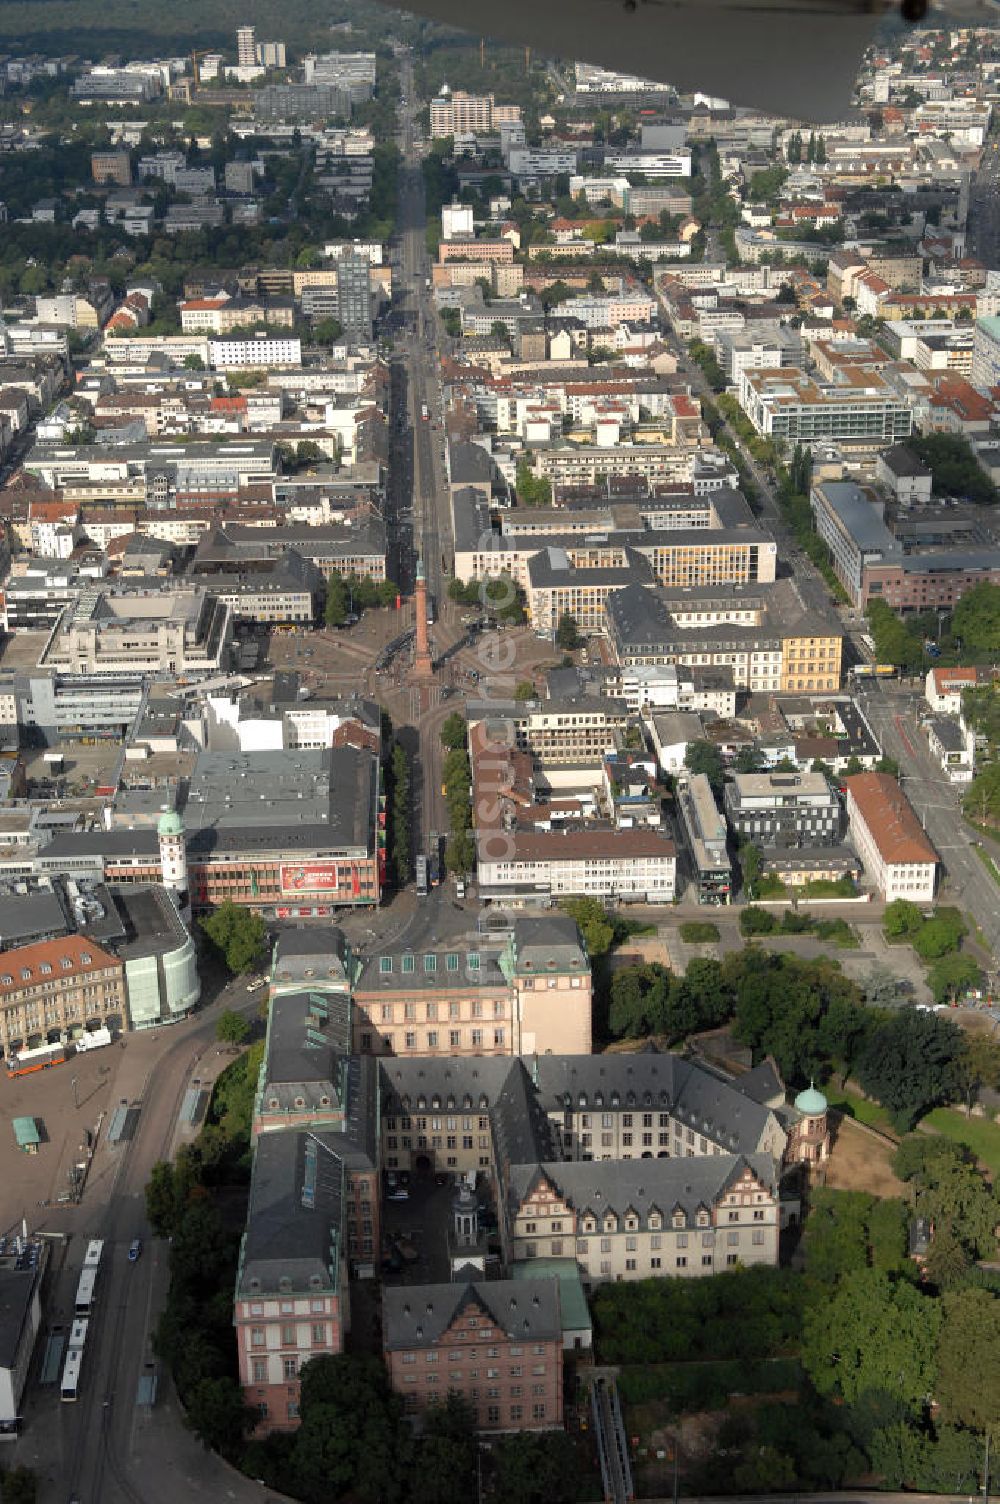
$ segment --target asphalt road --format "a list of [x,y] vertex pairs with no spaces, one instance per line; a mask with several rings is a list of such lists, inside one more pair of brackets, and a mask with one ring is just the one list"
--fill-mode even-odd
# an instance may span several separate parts
[[[965,826],[960,813],[962,789],[949,783],[929,753],[926,738],[918,722],[927,709],[920,688],[891,681],[875,681],[860,688],[858,695],[885,754],[899,762],[903,787],[939,855],[944,869],[944,880],[939,890],[940,900],[958,905],[974,917],[994,956],[1000,954],[1000,885],[986,870],[975,849],[978,838]],[[994,854],[1000,858],[1000,848],[992,847]]]
[[[172,1153],[182,1100],[194,1076],[207,1084],[229,1060],[215,1045],[215,1020],[223,1007],[255,1011],[260,995],[247,996],[245,979],[229,983],[210,1007],[177,1025],[130,1038],[116,1065],[115,1093],[132,1103],[133,1135],[118,1147],[107,1145],[105,1122],[81,1205],[49,1210],[39,1227],[53,1237],[69,1236],[61,1266],[58,1241],[46,1327],[56,1319],[68,1324],[87,1239],[103,1237],[105,1245],[77,1404],[61,1404],[57,1391],[29,1387],[24,1430],[9,1458],[34,1468],[39,1479],[39,1504],[160,1504],[177,1504],[177,1500],[266,1504],[280,1497],[238,1474],[200,1445],[188,1430],[167,1374],[152,1352],[151,1336],[166,1296],[169,1274],[167,1244],[152,1236],[145,1216],[144,1189],[154,1162]],[[139,1376],[156,1372],[159,1385],[158,1403],[149,1411],[136,1404]],[[143,1255],[130,1265],[126,1250],[135,1236],[143,1239]]]
[[[439,620],[454,615],[446,594],[449,577],[445,567],[453,557],[450,504],[443,454],[444,438],[442,399],[438,362],[436,312],[427,283],[431,272],[425,237],[426,223],[425,192],[420,160],[413,144],[413,125],[416,108],[411,60],[406,56],[401,65],[401,90],[409,104],[401,111],[403,159],[400,170],[398,217],[398,258],[395,269],[394,308],[406,327],[400,341],[399,378],[402,424],[397,426],[398,441],[405,453],[407,468],[400,482],[403,509],[412,507],[409,541],[400,530],[400,548],[409,555],[414,572],[417,554],[422,559],[427,586]],[[441,792],[442,751],[437,733],[443,718],[440,686],[415,692],[414,719],[419,744],[415,765],[415,822],[423,849],[427,849],[430,833],[447,831],[447,812]],[[434,626],[430,630],[432,655],[436,649]]]

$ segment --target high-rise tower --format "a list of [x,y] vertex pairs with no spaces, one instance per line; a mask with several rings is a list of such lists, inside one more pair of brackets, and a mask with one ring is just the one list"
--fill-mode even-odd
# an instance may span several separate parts
[[237,42],[238,66],[255,66],[257,59],[255,28],[251,25],[244,25],[237,29]]

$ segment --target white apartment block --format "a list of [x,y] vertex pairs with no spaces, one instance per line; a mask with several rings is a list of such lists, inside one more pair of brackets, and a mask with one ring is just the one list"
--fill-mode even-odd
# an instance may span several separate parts
[[856,440],[880,447],[908,438],[912,430],[913,413],[906,400],[894,392],[876,371],[844,368],[842,385],[820,384],[800,370],[792,367],[779,370],[743,369],[739,379],[739,403],[759,434],[791,442],[830,439]]
[[278,367],[301,367],[301,340],[297,338],[264,338],[245,339],[212,339],[208,341],[209,363],[216,370],[267,368]]
[[478,836],[477,876],[481,895],[499,898],[532,895],[536,897],[590,896],[603,899],[663,904],[673,902],[676,890],[676,852],[673,842],[646,830],[590,829],[545,832],[525,831],[481,831]]

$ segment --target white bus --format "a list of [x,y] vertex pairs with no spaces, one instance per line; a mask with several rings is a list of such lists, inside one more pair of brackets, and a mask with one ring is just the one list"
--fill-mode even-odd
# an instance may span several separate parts
[[85,1346],[89,1324],[89,1318],[77,1318],[72,1322],[68,1346],[72,1349],[77,1348],[81,1349]]
[[61,1401],[68,1403],[76,1402],[78,1396],[78,1390],[83,1357],[83,1348],[70,1348],[65,1361],[61,1383]]
[[93,1308],[97,1272],[95,1268],[85,1268],[81,1274],[76,1297],[74,1310],[76,1316],[89,1316]]
[[103,1248],[103,1240],[97,1239],[89,1241],[83,1265],[84,1269],[95,1269],[99,1267],[101,1260]]

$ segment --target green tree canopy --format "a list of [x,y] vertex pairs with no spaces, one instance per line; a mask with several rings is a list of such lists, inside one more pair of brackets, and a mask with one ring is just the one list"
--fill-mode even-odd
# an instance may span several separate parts
[[925,923],[922,911],[918,905],[909,900],[897,899],[886,905],[883,917],[883,928],[886,936],[892,939],[912,936],[918,933]]
[[467,724],[465,719],[458,711],[452,711],[442,724],[440,732],[440,739],[444,747],[449,750],[464,750],[466,746],[467,734]]
[[970,1288],[945,1295],[942,1302],[943,1312],[937,1354],[937,1380],[934,1392],[945,1421],[983,1433],[989,1430],[994,1437],[1000,1436],[1000,1299],[995,1290]]
[[850,1404],[867,1394],[884,1394],[917,1412],[933,1389],[940,1315],[938,1305],[907,1281],[894,1282],[878,1270],[865,1268],[846,1275],[827,1300],[816,1303],[805,1313],[802,1353],[803,1366],[820,1394],[839,1394]]
[[400,1504],[407,1495],[406,1475],[412,1451],[402,1427],[402,1403],[389,1386],[385,1369],[378,1359],[343,1355],[315,1357],[301,1367],[300,1423],[291,1458],[292,1489],[310,1504],[326,1504],[345,1495],[373,1504]]
[[908,440],[908,445],[931,469],[935,495],[957,495],[979,505],[994,505],[997,499],[997,490],[977,462],[967,441],[958,434],[931,433]]
[[580,645],[581,639],[576,620],[570,613],[564,612],[559,619],[557,627],[555,640],[558,647],[565,651],[572,651]]
[[234,1045],[242,1045],[250,1034],[250,1025],[244,1016],[232,1009],[227,1009],[221,1014],[216,1023],[216,1038],[221,1042]]
[[959,1087],[958,1061],[962,1044],[961,1031],[948,1019],[932,1014],[908,1010],[897,1014],[869,1036],[857,1063],[856,1073],[861,1086],[888,1108],[898,1126],[906,1130],[924,1113],[937,1104],[951,1100]]
[[686,769],[695,774],[705,774],[708,778],[713,790],[717,794],[721,791],[724,780],[724,768],[720,750],[714,743],[703,740],[696,740],[689,743],[686,749],[684,761]]
[[245,973],[260,961],[266,938],[266,927],[261,916],[247,909],[226,901],[200,921],[202,930],[232,974]]
[[524,506],[533,507],[551,506],[552,492],[551,484],[547,478],[535,476],[526,460],[517,466],[515,486],[519,503]]
[[952,614],[951,631],[953,637],[961,640],[964,647],[970,650],[992,653],[1000,652],[1000,587],[983,581],[961,596]]
[[562,1430],[542,1434],[522,1433],[504,1436],[492,1446],[489,1497],[497,1504],[573,1504],[580,1496],[581,1470],[577,1449],[572,1438]]
[[927,982],[935,1002],[941,1004],[950,1002],[982,984],[983,974],[981,968],[970,955],[950,953],[942,956],[931,964],[927,972]]
[[563,900],[561,906],[576,922],[585,943],[589,956],[594,959],[607,954],[615,938],[615,927],[612,919],[597,899],[585,898]]

